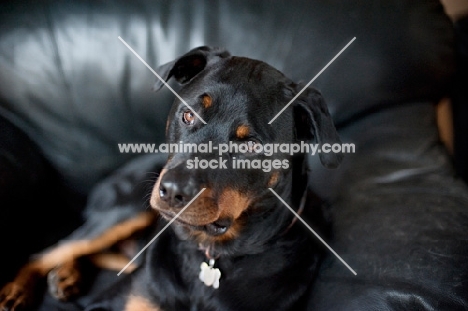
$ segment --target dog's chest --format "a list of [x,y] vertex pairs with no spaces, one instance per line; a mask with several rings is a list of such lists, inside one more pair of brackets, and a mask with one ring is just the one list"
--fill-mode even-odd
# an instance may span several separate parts
[[168,231],[155,242],[146,263],[151,272],[150,281],[154,290],[150,295],[156,298],[163,309],[172,310],[257,310],[259,306],[282,310],[288,308],[281,306],[284,301],[278,293],[285,295],[300,295],[314,274],[310,270],[310,265],[314,265],[316,255],[310,248],[306,250],[302,247],[297,248],[290,244],[279,246],[274,246],[267,251],[254,255],[249,255],[234,257],[220,256],[213,265],[212,269],[219,269],[220,275],[217,286],[213,286],[215,281],[210,282],[208,287],[200,278],[201,266],[210,267],[209,261],[201,250],[191,242],[179,240],[172,232]]

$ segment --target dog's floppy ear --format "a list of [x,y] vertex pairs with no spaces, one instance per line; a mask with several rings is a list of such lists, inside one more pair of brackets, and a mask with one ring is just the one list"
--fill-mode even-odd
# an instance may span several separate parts
[[[329,112],[324,99],[319,91],[311,87],[307,87],[294,102],[294,114],[297,138],[309,140],[314,139],[321,149],[324,144],[342,144],[331,116]],[[328,168],[336,168],[341,162],[343,157],[343,153],[335,153],[331,151],[326,153],[322,151],[318,154],[323,165]],[[294,85],[295,94],[299,93],[305,85],[299,84]]]
[[[155,70],[164,81],[168,80],[172,77],[174,77],[176,81],[182,84],[189,82],[194,77],[205,68],[209,61],[230,56],[230,53],[223,49],[215,47],[201,46],[191,50],[187,53],[175,60],[160,66]],[[153,91],[157,91],[165,84],[158,78],[153,87]]]

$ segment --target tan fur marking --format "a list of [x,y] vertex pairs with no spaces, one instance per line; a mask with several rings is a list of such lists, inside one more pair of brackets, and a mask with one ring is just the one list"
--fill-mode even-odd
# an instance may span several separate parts
[[[127,265],[130,260],[127,256],[117,253],[102,253],[96,254],[90,256],[91,262],[96,266],[100,268],[117,271],[121,270]],[[135,270],[137,266],[133,263],[127,267],[124,273],[130,273]]]
[[212,106],[212,98],[208,95],[204,95],[202,100],[202,104],[205,109],[206,109]]
[[150,205],[153,209],[157,210],[157,208],[159,200],[159,195],[160,183],[164,174],[168,171],[167,170],[166,168],[163,168],[161,171],[155,184],[153,187],[151,196],[150,201]]
[[[221,242],[231,240],[238,236],[243,225],[239,218],[243,212],[247,209],[250,203],[250,199],[247,195],[243,194],[236,190],[232,189],[227,189],[222,192],[218,198],[218,202],[214,202],[212,190],[208,187],[190,206],[184,213],[179,216],[178,220],[194,226],[200,225],[201,226],[214,222],[219,219],[226,218],[232,219],[233,223],[226,233],[216,237],[209,235],[202,231],[192,231],[193,239],[203,244],[215,242]],[[159,182],[167,169],[163,169],[157,182],[154,186],[150,202],[153,208],[162,212],[169,212],[175,215],[178,210],[174,210],[163,201],[159,200]]]
[[[219,215],[218,207],[212,199],[212,189],[206,188],[188,208],[178,218],[178,220],[195,226],[200,225],[205,225],[217,220]],[[160,200],[159,189],[160,185],[160,181],[167,169],[163,169],[152,191],[150,202],[151,207],[157,211],[161,211],[161,215],[170,221],[179,211],[179,209],[175,209],[167,204],[167,202]],[[163,213],[169,213],[173,216],[168,216]]]
[[117,242],[128,238],[136,232],[146,228],[153,223],[155,216],[155,212],[142,212],[136,217],[116,225],[112,227],[93,240],[79,240],[64,243],[53,248],[49,251],[38,256],[38,258],[32,261],[19,271],[18,278],[23,278],[20,274],[31,274],[34,270],[33,274],[37,274],[44,276],[52,269],[56,266],[64,262],[73,260],[85,255],[97,253],[113,245]]
[[[134,218],[123,222],[112,227],[97,237],[91,240],[83,240],[67,242],[54,247],[42,254],[37,255],[37,257],[21,268],[14,280],[6,286],[6,291],[11,290],[18,290],[27,297],[31,296],[36,290],[37,283],[42,279],[55,267],[67,262],[72,262],[76,259],[82,256],[94,254],[100,252],[122,240],[129,238],[135,233],[146,228],[153,223],[157,215],[156,213],[147,211],[141,213]],[[32,302],[24,300],[25,305]]]
[[133,295],[131,295],[127,301],[124,311],[161,311],[161,309],[150,302],[146,299],[142,297]]
[[239,139],[243,139],[247,137],[249,135],[250,131],[249,127],[246,125],[240,125],[236,130],[236,137]]
[[270,187],[270,188],[274,186],[275,186],[279,179],[279,172],[274,172],[270,177],[269,181],[268,182],[268,187]]
[[250,203],[250,199],[245,195],[236,190],[230,189],[225,189],[219,197],[218,203],[220,210],[220,218],[225,217],[230,217],[235,220],[246,210]]

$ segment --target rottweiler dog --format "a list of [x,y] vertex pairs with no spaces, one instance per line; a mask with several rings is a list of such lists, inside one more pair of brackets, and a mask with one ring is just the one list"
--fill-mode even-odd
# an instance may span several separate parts
[[[181,85],[168,117],[166,128],[167,144],[176,147],[161,162],[161,155],[150,156],[158,160],[148,160],[154,170],[160,170],[148,201],[151,209],[141,204],[122,204],[121,183],[138,180],[135,174],[144,175],[138,168],[124,170],[117,174],[118,178],[97,189],[95,201],[107,203],[105,211],[112,217],[102,217],[103,211],[89,213],[91,219],[70,238],[32,259],[2,291],[0,297],[0,310],[22,310],[32,305],[40,283],[47,278],[50,293],[62,300],[71,299],[79,294],[81,276],[86,274],[78,264],[84,258],[91,258],[93,263],[116,269],[126,268],[127,273],[88,306],[87,310],[137,311],[144,310],[303,310],[325,249],[297,217],[303,218],[318,234],[327,235],[329,223],[324,215],[323,203],[308,187],[309,172],[307,154],[286,152],[267,153],[265,147],[308,142],[336,144],[341,142],[320,91],[292,81],[278,70],[259,60],[232,56],[225,49],[202,46],[156,69],[163,81],[175,80]],[[140,250],[142,260],[138,265],[127,257],[102,252],[135,236],[139,232],[143,232],[149,247]],[[324,167],[335,168],[342,161],[342,154],[321,152],[319,156]],[[153,88],[157,90],[166,84],[158,80]],[[228,145],[230,150],[220,152],[221,146]],[[91,234],[90,226],[100,227]],[[195,146],[204,146],[204,150],[195,150]],[[278,114],[294,98],[291,105]],[[297,212],[292,213],[285,203]]]

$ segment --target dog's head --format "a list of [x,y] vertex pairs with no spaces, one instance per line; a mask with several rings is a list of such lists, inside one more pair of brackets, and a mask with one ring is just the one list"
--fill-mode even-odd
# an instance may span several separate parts
[[[166,128],[167,146],[172,147],[167,164],[154,187],[150,203],[164,218],[173,219],[184,207],[188,206],[175,221],[177,233],[185,237],[191,237],[203,244],[228,244],[249,232],[251,222],[266,221],[271,218],[271,228],[281,229],[284,225],[284,209],[275,216],[274,206],[279,202],[267,188],[272,188],[283,196],[290,196],[294,181],[293,167],[303,173],[304,156],[281,152],[281,144],[290,145],[302,141],[334,144],[340,141],[325,103],[319,92],[311,87],[302,90],[303,86],[293,82],[276,69],[261,61],[231,55],[221,48],[199,47],[156,70],[166,82],[172,77],[182,86],[170,112]],[[341,161],[341,154],[320,153],[320,158],[325,167],[336,167]],[[270,124],[271,120],[296,96],[295,100]],[[158,90],[165,84],[158,80],[153,89]],[[267,146],[271,152],[259,152]],[[220,152],[227,144],[229,151]],[[202,188],[206,189],[194,200]],[[212,147],[211,153],[204,149]],[[297,186],[303,189],[305,184]]]

